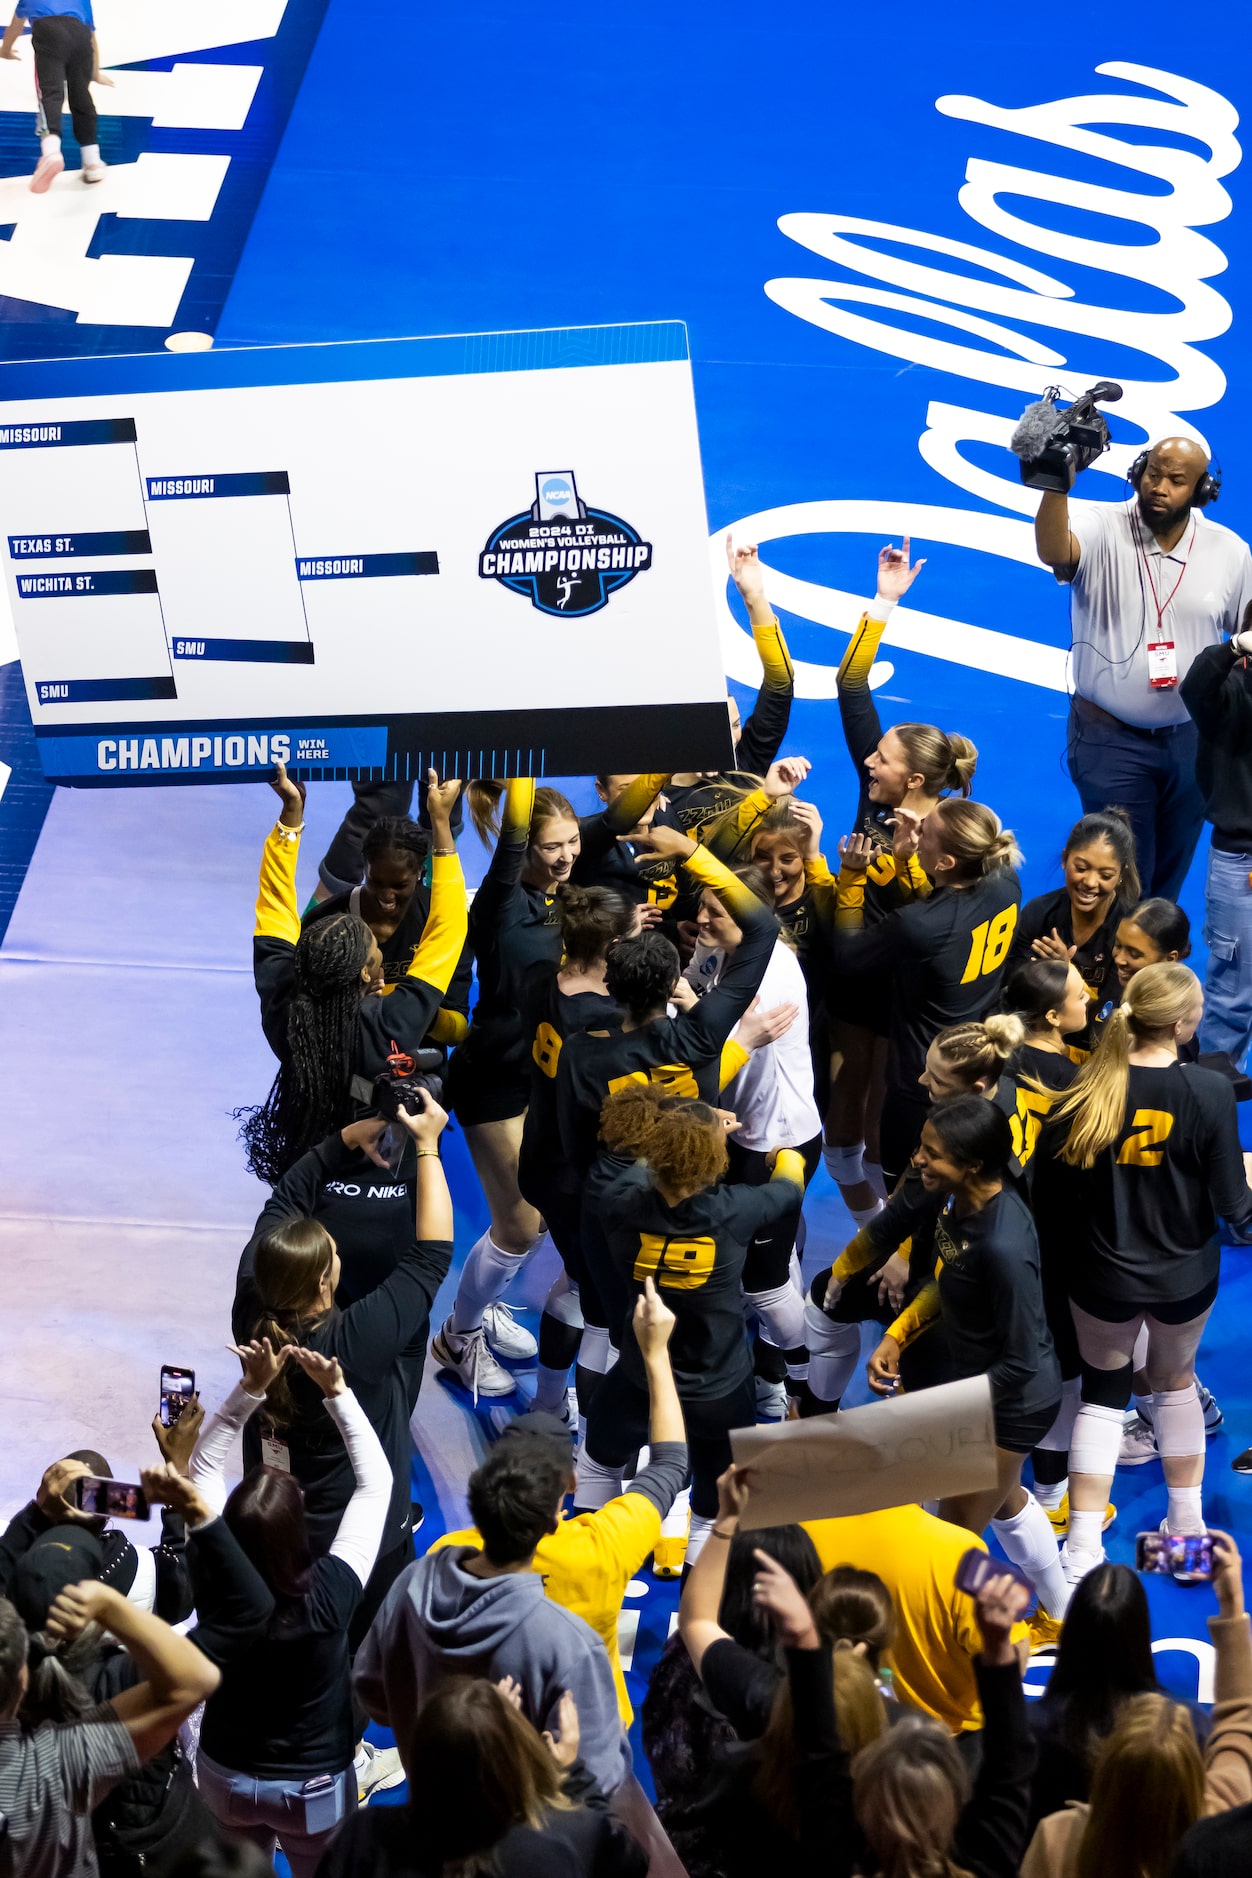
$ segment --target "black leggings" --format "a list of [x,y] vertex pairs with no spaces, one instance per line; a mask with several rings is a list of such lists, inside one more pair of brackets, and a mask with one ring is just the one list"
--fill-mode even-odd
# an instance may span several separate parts
[[[692,1476],[691,1511],[699,1517],[716,1518],[718,1508],[717,1479],[732,1462],[730,1430],[755,1425],[755,1388],[750,1375],[723,1397],[682,1400]],[[623,1374],[620,1363],[602,1379],[591,1404],[587,1428],[587,1453],[596,1464],[615,1470],[624,1466],[649,1439],[649,1402],[647,1392]]]
[[919,1087],[914,1090],[888,1084],[885,1094],[880,1125],[880,1153],[884,1179],[889,1192],[907,1170],[911,1158],[917,1147],[930,1105],[926,1092]]
[[31,27],[37,98],[37,123],[39,135],[61,135],[62,113],[67,84],[74,134],[81,148],[98,143],[98,118],[89,88],[94,68],[93,34],[91,28],[72,15],[60,15],[33,20]]

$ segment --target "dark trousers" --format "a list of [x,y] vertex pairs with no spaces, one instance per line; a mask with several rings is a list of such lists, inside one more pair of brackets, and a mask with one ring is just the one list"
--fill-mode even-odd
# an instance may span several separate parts
[[1192,722],[1151,731],[1119,723],[1105,714],[1095,717],[1076,700],[1071,706],[1068,730],[1068,766],[1085,814],[1116,806],[1127,812],[1134,832],[1138,867],[1144,896],[1177,900],[1195,852],[1204,817],[1204,802],[1196,777],[1198,733]]
[[[755,1426],[755,1391],[750,1376],[722,1397],[682,1400],[691,1468],[691,1509],[703,1518],[715,1518],[718,1510],[717,1479],[732,1462],[730,1430]],[[648,1393],[624,1375],[619,1363],[601,1379],[588,1415],[586,1444],[589,1456],[601,1466],[615,1469],[624,1466],[648,1440],[650,1410]]]
[[31,28],[38,105],[37,120],[39,136],[61,133],[63,104],[67,86],[74,133],[80,147],[98,143],[98,119],[90,91],[94,62],[91,28],[74,16],[61,15],[33,20]]

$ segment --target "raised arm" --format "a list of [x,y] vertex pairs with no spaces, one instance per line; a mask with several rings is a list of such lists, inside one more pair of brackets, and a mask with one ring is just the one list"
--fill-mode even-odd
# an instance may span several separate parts
[[270,785],[283,803],[279,819],[266,841],[262,858],[253,937],[281,939],[294,947],[300,937],[301,923],[296,899],[295,878],[306,791],[305,786],[289,778],[284,764],[279,763]]
[[221,1512],[228,1496],[224,1470],[236,1439],[249,1419],[263,1405],[266,1390],[276,1378],[290,1355],[290,1345],[275,1351],[267,1338],[231,1347],[243,1363],[243,1375],[216,1412],[206,1420],[191,1457],[189,1473],[192,1484],[215,1514]]
[[108,1705],[129,1733],[139,1762],[147,1762],[174,1737],[182,1723],[218,1688],[221,1673],[193,1643],[101,1581],[87,1581],[62,1590],[49,1612],[46,1629],[59,1640],[73,1638],[90,1622],[99,1623],[129,1653],[144,1680],[116,1695]]
[[406,977],[434,987],[442,994],[447,991],[458,966],[466,940],[468,913],[464,876],[451,828],[451,816],[461,785],[453,780],[440,784],[433,768],[427,775],[427,808],[432,828],[431,881],[430,906],[420,942],[414,952]]
[[718,1480],[718,1514],[713,1527],[682,1588],[678,1617],[679,1633],[698,1675],[709,1645],[729,1636],[720,1623],[720,1607],[725,1585],[730,1543],[738,1529],[740,1517],[748,1499],[748,1469],[732,1465]]
[[837,671],[838,703],[845,741],[860,786],[863,781],[863,761],[878,744],[883,731],[868,681],[886,625],[894,608],[925,565],[924,559],[910,566],[911,540],[905,535],[900,551],[892,543],[879,550],[875,598],[861,615]]
[[763,669],[763,682],[748,721],[743,725],[736,753],[736,769],[754,775],[764,775],[776,758],[787,730],[794,691],[794,669],[780,624],[766,599],[757,548],[753,545],[736,546],[728,533],[726,547],[731,576],[747,610],[753,638]]
[[598,813],[580,820],[581,846],[571,871],[571,879],[580,882],[594,878],[598,864],[619,839],[629,836],[670,780],[669,774],[649,773],[637,775],[615,800]]
[[1044,491],[1035,517],[1035,542],[1039,560],[1064,582],[1072,581],[1079,565],[1081,553],[1080,543],[1070,528],[1067,494],[1057,491]]
[[301,1347],[293,1351],[292,1358],[322,1389],[325,1409],[340,1431],[356,1478],[354,1492],[342,1515],[329,1554],[347,1565],[364,1588],[374,1566],[383,1535],[392,1489],[392,1470],[376,1433],[354,1394],[346,1386],[339,1361]]

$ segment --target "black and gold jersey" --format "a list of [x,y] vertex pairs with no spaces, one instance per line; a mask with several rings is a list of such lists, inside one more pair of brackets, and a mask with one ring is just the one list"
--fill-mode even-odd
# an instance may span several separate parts
[[1083,1267],[1094,1289],[1127,1301],[1127,1315],[1153,1301],[1178,1301],[1197,1294],[1218,1275],[1220,1254],[1217,1219],[1245,1227],[1252,1222],[1252,1194],[1247,1185],[1238,1133],[1234,1090],[1225,1076],[1197,1065],[1177,1063],[1160,1068],[1131,1065],[1124,1119],[1117,1141],[1079,1176],[1082,1204],[1075,1209],[1075,1230],[1087,1241]]
[[[672,1206],[657,1192],[644,1166],[631,1167],[601,1189],[600,1218],[614,1262],[637,1297],[650,1276],[677,1320],[668,1346],[678,1392],[684,1400],[713,1399],[727,1395],[750,1375],[753,1364],[743,1316],[741,1280],[751,1240],[794,1208],[803,1192],[803,1160],[795,1151],[783,1150],[769,1182],[762,1186],[718,1185]],[[647,1383],[628,1310],[619,1354],[623,1372],[642,1389]]]
[[[1089,1048],[1093,1047],[1097,1011],[1119,989],[1112,949],[1119,924],[1131,909],[1128,904],[1115,898],[1109,913],[1096,932],[1075,949],[1072,961],[1083,979],[1092,1006],[1086,1034],[1072,1040]],[[1037,897],[1023,904],[1006,965],[1005,980],[1006,984],[1016,967],[1033,959],[1033,942],[1056,931],[1067,947],[1075,946],[1072,905],[1066,889]]]
[[1082,1053],[1060,1054],[1025,1043],[1014,1055],[1001,1074],[993,1099],[1009,1119],[1013,1138],[1013,1176],[1029,1201],[1033,1194],[1038,1173],[1047,1182],[1049,1153],[1038,1153],[1045,1134],[1046,1120],[1060,1095],[1071,1085],[1077,1073]]
[[519,1178],[523,1191],[551,1186],[576,1194],[581,1186],[578,1173],[564,1156],[558,1123],[556,1090],[559,1065],[567,1038],[580,1031],[620,1025],[622,1013],[611,997],[586,991],[568,995],[561,990],[557,972],[541,963],[532,966],[522,984],[520,1004],[523,1029],[529,1045],[530,1093],[519,1160]]
[[858,793],[853,831],[872,836],[882,849],[865,877],[864,918],[871,925],[893,910],[930,891],[929,882],[916,865],[900,880],[891,851],[894,806],[874,801],[869,794],[870,777],[864,763],[883,737],[883,728],[869,684],[869,677],[887,620],[872,617],[869,611],[863,613],[837,671],[838,703],[847,750],[853,764]]
[[953,1366],[959,1378],[987,1374],[997,1410],[1017,1418],[1035,1415],[1060,1399],[1060,1370],[1044,1310],[1038,1242],[1030,1212],[1020,1195],[1007,1186],[976,1213],[957,1215],[949,1201],[935,1223],[934,1244],[940,1308]]

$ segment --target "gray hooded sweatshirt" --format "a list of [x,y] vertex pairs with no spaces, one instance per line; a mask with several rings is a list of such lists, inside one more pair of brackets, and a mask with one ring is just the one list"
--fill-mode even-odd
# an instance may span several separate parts
[[580,1729],[579,1757],[605,1796],[612,1794],[631,1770],[630,1749],[622,1729],[611,1670],[601,1640],[583,1619],[546,1598],[541,1576],[529,1571],[485,1578],[466,1572],[464,1562],[479,1555],[474,1547],[453,1546],[426,1555],[407,1568],[392,1586],[356,1656],[353,1675],[357,1697],[372,1719],[393,1729],[404,1764],[409,1765],[411,1729],[423,1702],[443,1675],[459,1673],[499,1680],[509,1675],[521,1686],[524,1713],[537,1729],[559,1734],[557,1711],[564,1690],[570,1690],[577,1706]]

